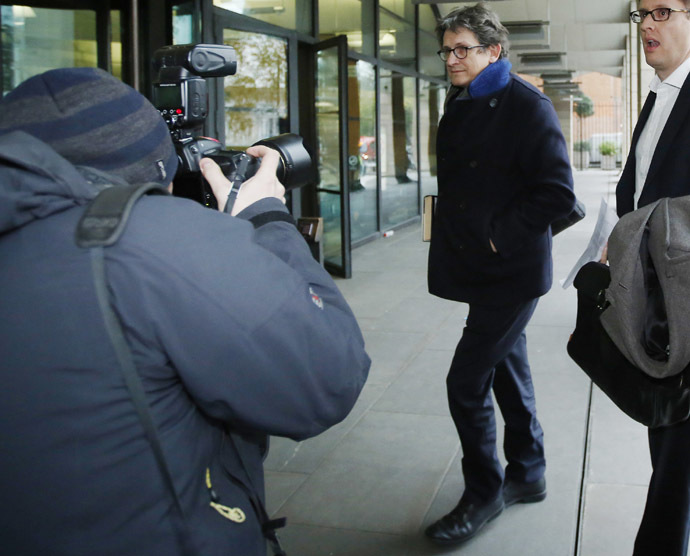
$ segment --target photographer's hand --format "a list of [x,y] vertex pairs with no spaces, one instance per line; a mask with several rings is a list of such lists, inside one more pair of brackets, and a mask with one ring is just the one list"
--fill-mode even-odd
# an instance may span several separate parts
[[[238,194],[231,213],[234,216],[253,203],[264,198],[275,197],[285,203],[285,189],[276,176],[279,160],[278,152],[265,146],[261,145],[251,147],[246,150],[248,154],[262,159],[261,164],[255,175],[243,183]],[[203,175],[211,187],[218,202],[218,210],[223,212],[231,186],[231,182],[225,177],[220,168],[213,160],[204,157],[199,164]]]

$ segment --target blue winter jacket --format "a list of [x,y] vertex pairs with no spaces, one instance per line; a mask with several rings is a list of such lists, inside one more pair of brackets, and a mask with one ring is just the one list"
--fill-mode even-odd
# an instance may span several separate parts
[[[255,556],[267,552],[248,491],[263,499],[262,458],[267,434],[303,439],[317,434],[343,419],[350,411],[366,379],[370,364],[356,320],[328,273],[313,259],[303,238],[288,221],[272,221],[256,229],[246,219],[268,211],[287,211],[281,201],[264,198],[235,218],[173,196],[151,196],[137,202],[120,242],[105,250],[108,288],[134,357],[188,523],[196,553],[206,556]],[[77,222],[96,190],[79,171],[45,144],[20,131],[0,137],[0,449],[1,553],[10,555],[171,556],[181,554],[172,498],[165,486],[127,390],[97,304],[88,250],[77,247],[74,239]],[[209,482],[221,505],[237,510],[232,521],[212,507]]]

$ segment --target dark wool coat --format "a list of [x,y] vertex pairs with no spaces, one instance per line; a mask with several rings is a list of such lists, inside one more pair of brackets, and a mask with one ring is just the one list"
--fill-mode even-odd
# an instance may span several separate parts
[[[249,492],[263,499],[263,458],[266,434],[302,439],[317,434],[346,417],[364,384],[370,364],[356,320],[332,279],[313,257],[295,226],[285,221],[271,221],[255,229],[246,219],[286,209],[278,199],[262,199],[233,218],[188,200],[162,195],[141,198],[135,205],[119,242],[105,249],[105,267],[112,305],[122,323],[188,524],[196,554],[207,556],[266,556],[266,546]],[[20,131],[0,137],[0,491],[4,508],[0,526],[0,553],[10,555],[180,556],[182,552],[175,526],[175,509],[129,395],[98,306],[88,249],[75,246],[76,224],[96,190],[77,169],[42,142]],[[212,507],[207,478],[224,506],[241,510],[246,520],[228,520]]]
[[636,158],[635,153],[640,135],[646,124],[656,99],[656,94],[650,92],[641,112],[632,137],[632,142],[627,160],[616,190],[617,210],[619,216],[664,197],[676,197],[690,194],[690,74],[685,81],[661,135],[653,156],[647,177],[637,207],[633,207],[636,175]]
[[[430,293],[451,300],[483,304],[511,304],[542,296],[552,286],[551,223],[571,212],[575,202],[572,175],[566,144],[552,102],[542,92],[510,72],[510,63],[503,59],[485,68],[469,86],[469,96],[450,100],[439,126],[437,142],[438,166],[438,197],[429,255],[428,280]],[[491,251],[489,240],[494,243],[499,253]]]

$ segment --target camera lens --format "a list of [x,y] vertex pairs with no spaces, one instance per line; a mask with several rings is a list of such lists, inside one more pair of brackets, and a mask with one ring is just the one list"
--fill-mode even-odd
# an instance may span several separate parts
[[302,136],[290,133],[286,133],[259,141],[254,145],[263,145],[278,151],[281,159],[277,173],[278,178],[287,190],[298,188],[314,180],[314,165],[310,154],[304,144]]

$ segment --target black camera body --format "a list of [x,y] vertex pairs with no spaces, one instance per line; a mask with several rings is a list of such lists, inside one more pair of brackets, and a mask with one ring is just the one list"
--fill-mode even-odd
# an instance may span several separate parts
[[[157,72],[157,78],[154,83],[152,102],[166,122],[177,151],[179,166],[174,182],[174,195],[194,199],[210,208],[217,208],[217,202],[209,186],[202,177],[199,165],[200,159],[207,157],[216,161],[225,175],[231,182],[235,180],[240,161],[249,158],[243,165],[244,171],[242,178],[247,179],[255,174],[261,161],[241,151],[225,150],[217,139],[200,136],[208,113],[208,100],[207,77],[222,77],[235,74],[237,70],[237,60],[234,48],[228,45],[192,44],[165,46],[154,53],[154,68]],[[287,191],[302,186],[314,179],[313,163],[301,137],[295,134],[284,134],[259,141],[254,145],[265,145],[278,151],[281,156],[277,176]]]

